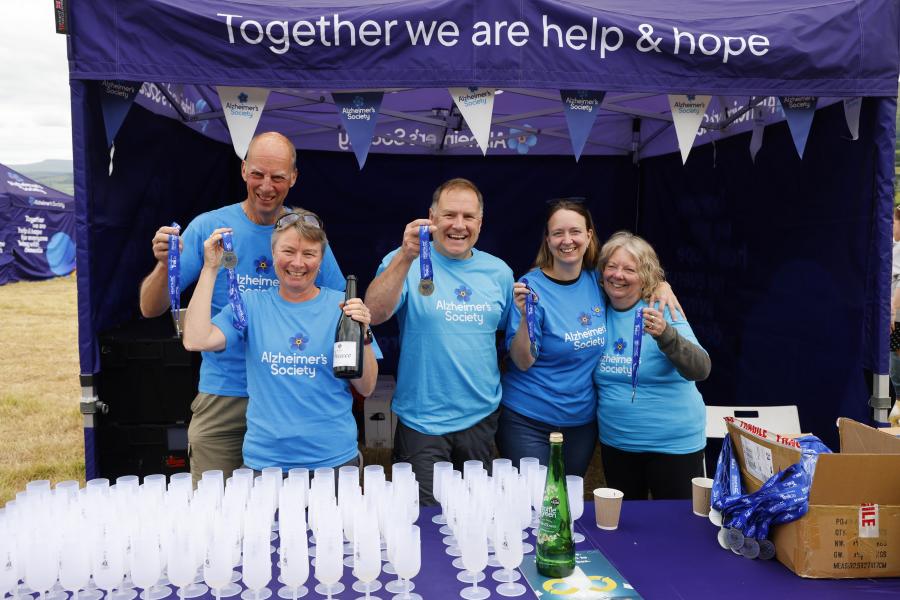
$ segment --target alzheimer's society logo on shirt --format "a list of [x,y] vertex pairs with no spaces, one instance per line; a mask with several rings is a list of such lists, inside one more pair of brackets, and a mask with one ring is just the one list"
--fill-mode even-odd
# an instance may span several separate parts
[[612,343],[613,355],[602,354],[598,368],[601,372],[615,374],[627,374],[630,378],[631,372],[631,356],[624,353],[629,343],[620,337]]
[[465,322],[476,323],[480,325],[484,325],[484,313],[494,311],[491,303],[479,303],[474,301],[475,293],[465,283],[461,283],[454,289],[455,301],[436,300],[435,309],[443,313],[445,321],[452,322]]
[[[603,308],[599,305],[593,305],[588,311],[580,312],[577,317],[577,322],[580,327],[576,330],[568,331],[564,334],[564,341],[572,344],[572,349],[577,350],[597,346],[604,346],[606,329],[602,319],[602,315]],[[599,319],[599,323],[594,325],[594,318]]]
[[305,355],[309,341],[309,335],[299,330],[295,335],[289,337],[289,351],[285,353],[264,351],[261,356],[261,362],[269,367],[270,375],[275,376],[283,376],[308,377],[312,379],[316,377],[318,368],[328,368],[328,357],[324,353],[316,355]]

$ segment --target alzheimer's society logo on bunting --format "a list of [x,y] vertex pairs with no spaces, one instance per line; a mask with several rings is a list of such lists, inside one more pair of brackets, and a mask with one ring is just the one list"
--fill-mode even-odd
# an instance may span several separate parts
[[247,103],[249,98],[245,92],[242,92],[236,96],[237,103],[226,101],[225,108],[232,117],[242,117],[249,118],[254,116],[259,112],[260,108],[258,105]]

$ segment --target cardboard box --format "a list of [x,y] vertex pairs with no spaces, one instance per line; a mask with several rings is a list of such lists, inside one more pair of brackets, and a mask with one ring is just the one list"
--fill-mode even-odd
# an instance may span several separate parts
[[[770,536],[776,547],[777,559],[799,576],[811,578],[867,578],[900,576],[900,439],[849,419],[841,418],[838,422],[841,452],[819,455],[809,494],[809,512],[797,521],[773,527]],[[792,436],[782,436],[732,418],[727,424],[746,491],[757,491],[768,477],[800,460],[800,452]]]
[[397,419],[391,408],[391,402],[396,385],[395,378],[390,375],[379,375],[375,390],[363,403],[365,445],[370,448],[392,448],[394,431],[396,427]]

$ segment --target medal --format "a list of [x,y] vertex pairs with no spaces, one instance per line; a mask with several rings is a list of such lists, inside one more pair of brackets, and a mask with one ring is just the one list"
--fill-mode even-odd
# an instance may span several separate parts
[[746,558],[751,559],[756,559],[760,553],[760,546],[756,539],[750,538],[746,538],[739,552]]
[[419,258],[420,270],[420,282],[418,288],[419,293],[424,296],[429,296],[434,292],[433,273],[431,261],[429,238],[430,240],[429,226],[423,225],[419,227],[419,238],[420,254]]
[[776,551],[774,543],[767,539],[763,539],[758,541],[759,547],[759,551],[758,558],[761,560],[770,560],[775,557]]
[[236,267],[238,262],[237,255],[232,251],[226,251],[223,256],[223,266],[227,269],[232,269]]

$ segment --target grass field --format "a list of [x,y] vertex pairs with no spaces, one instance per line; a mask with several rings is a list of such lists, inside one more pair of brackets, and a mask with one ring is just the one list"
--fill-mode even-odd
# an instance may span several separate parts
[[81,418],[78,407],[80,392],[77,340],[76,282],[74,276],[39,282],[21,282],[0,286],[0,405],[0,505],[13,498],[32,479],[49,479],[54,482],[70,479],[84,480],[84,456]]

